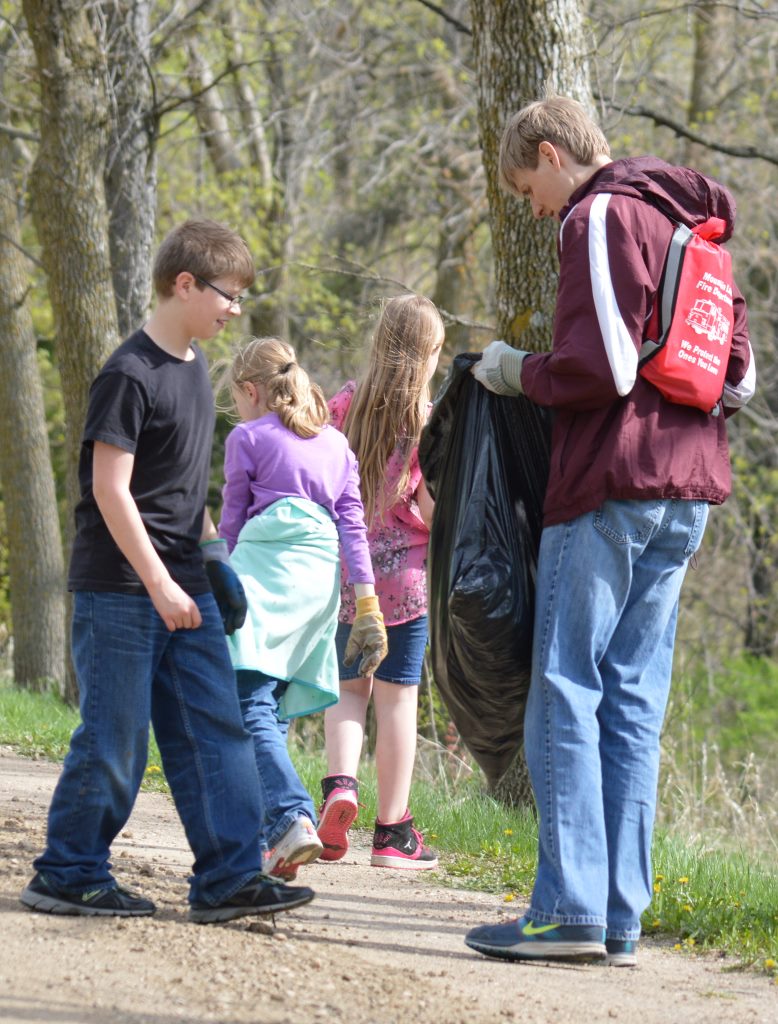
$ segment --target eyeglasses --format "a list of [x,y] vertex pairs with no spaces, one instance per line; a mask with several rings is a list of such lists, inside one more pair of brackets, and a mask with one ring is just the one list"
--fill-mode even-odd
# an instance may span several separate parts
[[231,295],[211,282],[197,275],[192,275],[197,282],[212,289],[228,301],[230,306],[239,306],[244,302],[246,297],[240,294],[235,296]]

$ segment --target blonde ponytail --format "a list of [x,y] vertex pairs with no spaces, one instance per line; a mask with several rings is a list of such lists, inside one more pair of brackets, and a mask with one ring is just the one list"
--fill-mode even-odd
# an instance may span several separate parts
[[319,386],[311,381],[306,372],[298,363],[292,346],[278,337],[252,338],[237,350],[230,369],[229,382],[233,388],[248,382],[262,385],[266,390],[268,411],[276,413],[284,426],[302,439],[317,435],[329,419],[327,403]]

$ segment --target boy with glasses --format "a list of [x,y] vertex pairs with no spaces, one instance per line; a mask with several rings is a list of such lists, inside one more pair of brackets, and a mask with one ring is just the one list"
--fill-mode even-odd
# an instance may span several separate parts
[[73,592],[72,655],[80,692],[81,723],[75,732],[49,809],[47,847],[34,864],[37,873],[19,897],[32,910],[58,914],[105,916],[148,916],[155,904],[119,886],[111,873],[110,846],[130,815],[145,769],[151,720],[175,803],[195,858],[190,883],[190,919],[200,924],[287,910],[309,902],[315,894],[308,888],[291,888],[261,874],[260,826],[263,811],[252,741],[243,728],[234,675],[223,635],[241,626],[246,612],[245,597],[205,507],[215,413],[205,356],[192,339],[210,340],[239,313],[239,290],[252,284],[255,274],[251,255],[240,236],[211,220],[190,220],[175,228],[162,242],[153,268],[157,303],[149,320],[112,353],[92,385],[79,465],[80,492],[68,585]]

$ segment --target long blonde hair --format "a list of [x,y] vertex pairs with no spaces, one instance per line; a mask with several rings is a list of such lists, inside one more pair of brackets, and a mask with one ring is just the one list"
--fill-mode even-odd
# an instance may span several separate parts
[[[372,338],[367,364],[358,382],[342,428],[359,463],[362,499],[368,526],[401,498],[409,480],[411,453],[417,444],[426,421],[430,392],[427,371],[428,361],[443,337],[444,325],[438,310],[430,300],[420,295],[408,294],[386,300]],[[392,492],[382,497],[387,463],[396,448],[404,463]]]
[[287,342],[275,337],[254,338],[238,347],[227,373],[225,383],[232,389],[248,382],[261,385],[266,389],[268,411],[276,413],[285,427],[303,439],[315,436],[329,420],[328,406],[320,387],[310,380],[305,370],[298,364],[294,350]]

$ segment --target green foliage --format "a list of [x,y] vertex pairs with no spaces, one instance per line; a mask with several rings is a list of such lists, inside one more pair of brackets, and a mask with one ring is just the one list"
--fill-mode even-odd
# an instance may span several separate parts
[[746,654],[726,660],[719,671],[710,677],[702,665],[696,673],[690,673],[675,682],[676,693],[668,729],[674,736],[687,735],[687,741],[698,748],[705,742],[714,742],[726,763],[733,764],[743,763],[752,753],[765,762],[770,759],[778,732],[778,662],[768,659],[752,657]]
[[[54,693],[36,693],[25,690],[18,690],[0,680],[0,744],[10,746],[23,756],[56,761],[61,761],[67,752],[71,735],[80,722],[80,714]],[[152,734],[150,741],[147,769],[143,785],[144,790],[169,791],[162,770],[159,752]]]
[[773,869],[759,867],[747,853],[725,855],[707,850],[699,844],[691,844],[676,836],[657,833],[654,844],[654,893],[652,903],[642,919],[645,934],[668,934],[676,938],[675,949],[713,948],[725,950],[744,964],[762,967],[778,978],[778,876]]

